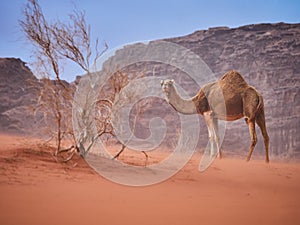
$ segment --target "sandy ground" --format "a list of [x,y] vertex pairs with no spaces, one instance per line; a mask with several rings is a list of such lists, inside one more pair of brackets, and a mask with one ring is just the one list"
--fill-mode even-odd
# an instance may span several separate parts
[[[7,225],[14,224],[31,225],[70,224],[75,225],[90,224],[153,224],[157,225],[173,224],[171,225],[182,224],[188,225],[195,224],[252,224],[281,224],[300,224],[300,164],[290,164],[274,161],[269,164],[255,158],[248,163],[243,160],[227,158],[216,160],[210,168],[201,174],[198,170],[201,155],[196,153],[190,162],[176,175],[164,182],[155,185],[144,187],[132,187],[115,184],[105,179],[93,171],[84,161],[77,158],[67,164],[56,163],[50,153],[51,149],[39,144],[37,140],[4,135],[0,135],[0,224]],[[127,152],[122,157],[134,163],[141,160]]]

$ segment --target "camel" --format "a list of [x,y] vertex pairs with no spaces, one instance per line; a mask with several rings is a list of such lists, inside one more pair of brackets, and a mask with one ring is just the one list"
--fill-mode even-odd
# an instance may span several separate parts
[[251,144],[248,152],[247,161],[249,161],[253,151],[257,142],[257,137],[255,127],[255,122],[260,127],[264,141],[266,156],[266,162],[269,162],[269,155],[268,151],[269,145],[269,138],[266,127],[263,98],[260,93],[253,87],[247,84],[243,77],[236,71],[229,71],[222,76],[218,81],[204,85],[195,96],[189,99],[184,99],[178,94],[174,80],[167,79],[161,81],[162,89],[166,97],[166,101],[178,112],[184,114],[199,114],[203,116],[207,126],[209,136],[211,157],[213,157],[213,144],[216,143],[219,158],[222,158],[219,134],[218,120],[232,121],[240,119],[244,117],[249,129],[251,140]]

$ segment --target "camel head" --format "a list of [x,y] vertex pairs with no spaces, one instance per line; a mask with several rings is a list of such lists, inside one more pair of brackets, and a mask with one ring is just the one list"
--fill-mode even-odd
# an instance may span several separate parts
[[175,90],[174,83],[175,83],[173,79],[168,79],[164,80],[161,80],[162,91],[165,93],[166,97],[166,100],[169,104],[170,102],[170,98],[171,92]]
[[167,79],[165,80],[161,80],[162,91],[168,96],[169,96],[171,89],[174,88],[174,83],[175,83],[173,79]]

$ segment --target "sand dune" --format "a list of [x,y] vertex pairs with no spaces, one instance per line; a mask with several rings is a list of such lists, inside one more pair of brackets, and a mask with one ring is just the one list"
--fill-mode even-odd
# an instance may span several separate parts
[[[201,156],[198,152],[181,171],[166,181],[155,185],[144,187],[132,187],[115,184],[105,179],[96,173],[82,160],[78,158],[67,164],[56,163],[50,154],[50,150],[39,144],[37,140],[11,136],[0,135],[0,223],[5,225],[16,224],[30,225],[41,224],[49,225],[54,224],[146,224],[188,224],[273,224],[300,224],[300,164],[291,164],[273,161],[269,164],[255,158],[248,163],[243,160],[231,158],[225,158],[221,160],[215,160],[213,164],[209,169],[202,173],[198,172],[198,166]],[[134,163],[140,159],[127,152],[122,159]],[[156,160],[158,155],[149,157]]]

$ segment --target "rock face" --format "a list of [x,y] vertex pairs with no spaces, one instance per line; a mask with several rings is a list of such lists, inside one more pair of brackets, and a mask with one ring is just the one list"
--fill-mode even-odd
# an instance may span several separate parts
[[[256,88],[263,96],[265,105],[266,121],[270,139],[270,149],[271,155],[289,158],[300,158],[300,152],[300,30],[300,24],[291,24],[280,23],[276,24],[264,24],[250,25],[232,29],[225,27],[220,27],[197,31],[189,35],[165,40],[186,47],[201,57],[213,72],[217,79],[230,70],[236,70],[240,72],[248,83]],[[34,91],[30,86],[26,85],[27,81],[36,79],[22,61],[18,59],[0,59],[0,131],[16,131],[25,132],[36,123],[32,114],[24,109],[35,102]],[[147,128],[150,117],[162,117],[166,122],[175,125],[174,129],[168,127],[167,136],[171,144],[174,143],[179,131],[178,116],[174,110],[164,101],[160,99],[151,103],[151,107],[147,107],[147,112],[142,115],[136,129],[139,136],[143,139],[149,135]],[[250,144],[249,130],[243,119],[228,123],[222,148],[225,156],[227,151],[243,151],[245,156]],[[191,95],[196,94],[199,88],[193,83],[189,77],[177,68],[171,67],[164,67],[160,65],[147,62],[146,64],[137,64],[130,67],[135,71],[137,67],[148,76],[170,76]],[[207,143],[207,133],[205,125],[202,119],[201,124],[202,133],[198,145],[203,149]],[[261,134],[257,126],[258,142],[253,154],[264,154],[264,148]]]
[[[0,58],[0,132],[28,135],[41,136],[48,135],[53,126],[57,125],[53,122],[53,118],[49,112],[47,116],[45,116],[47,113],[48,109],[41,107],[37,107],[38,98],[41,98],[41,90],[45,90],[42,85],[49,84],[60,86],[56,81],[46,79],[43,81],[36,78],[31,71],[22,60],[14,58]],[[67,89],[72,93],[74,92],[74,86],[65,81],[62,81]],[[67,109],[71,112],[70,107]]]
[[[233,69],[239,71],[250,85],[254,86],[264,96],[265,109],[267,126],[270,138],[270,144],[271,154],[289,157],[300,157],[300,44],[300,24],[289,24],[279,23],[277,24],[262,24],[245,26],[234,29],[223,27],[200,31],[194,33],[183,37],[173,38],[168,40],[176,43],[190,49],[200,56],[208,65],[219,79],[226,72]],[[223,148],[227,149],[248,149],[250,143],[248,129],[244,122],[242,120],[228,123],[225,138],[223,144]],[[263,152],[262,137],[257,126],[257,130],[259,142],[255,151]]]
[[19,59],[11,58],[0,58],[0,132],[27,133],[35,129],[36,125],[36,120],[33,114],[33,106],[36,101],[36,97],[35,90],[31,84],[37,80],[25,63]]
[[[186,36],[163,40],[181,45],[199,55],[212,71],[217,79],[230,70],[236,70],[241,73],[249,85],[254,86],[262,95],[264,99],[267,128],[270,138],[270,155],[288,158],[300,158],[300,152],[300,99],[300,24],[289,24],[280,23],[276,24],[266,24],[250,25],[232,29],[226,27],[212,28],[208,30],[202,30]],[[225,152],[232,151],[234,155],[237,151],[244,151],[238,155],[246,156],[250,143],[250,138],[248,127],[243,119],[226,123],[225,137],[222,146]],[[134,65],[133,71],[138,67],[140,71],[144,70],[147,76],[153,76],[154,71],[156,76],[172,78],[192,96],[198,92],[199,88],[193,84],[190,76],[176,68],[154,62]],[[174,128],[169,129],[168,140],[176,139],[180,126],[178,117],[171,106],[161,102],[152,106],[151,111],[161,111],[160,116]],[[208,141],[206,125],[201,120],[201,131],[198,147],[204,148]],[[260,130],[256,125],[258,141],[254,154],[264,154],[263,139]],[[126,48],[117,53],[114,60],[126,58]],[[138,51],[142,44],[131,45],[131,51]],[[149,119],[141,119],[141,124],[147,128]],[[141,135],[145,132],[144,137],[150,134],[140,129],[137,134]],[[175,53],[169,52],[170,57],[181,58]],[[145,118],[154,112],[147,112]],[[201,76],[201,70],[198,75]]]

